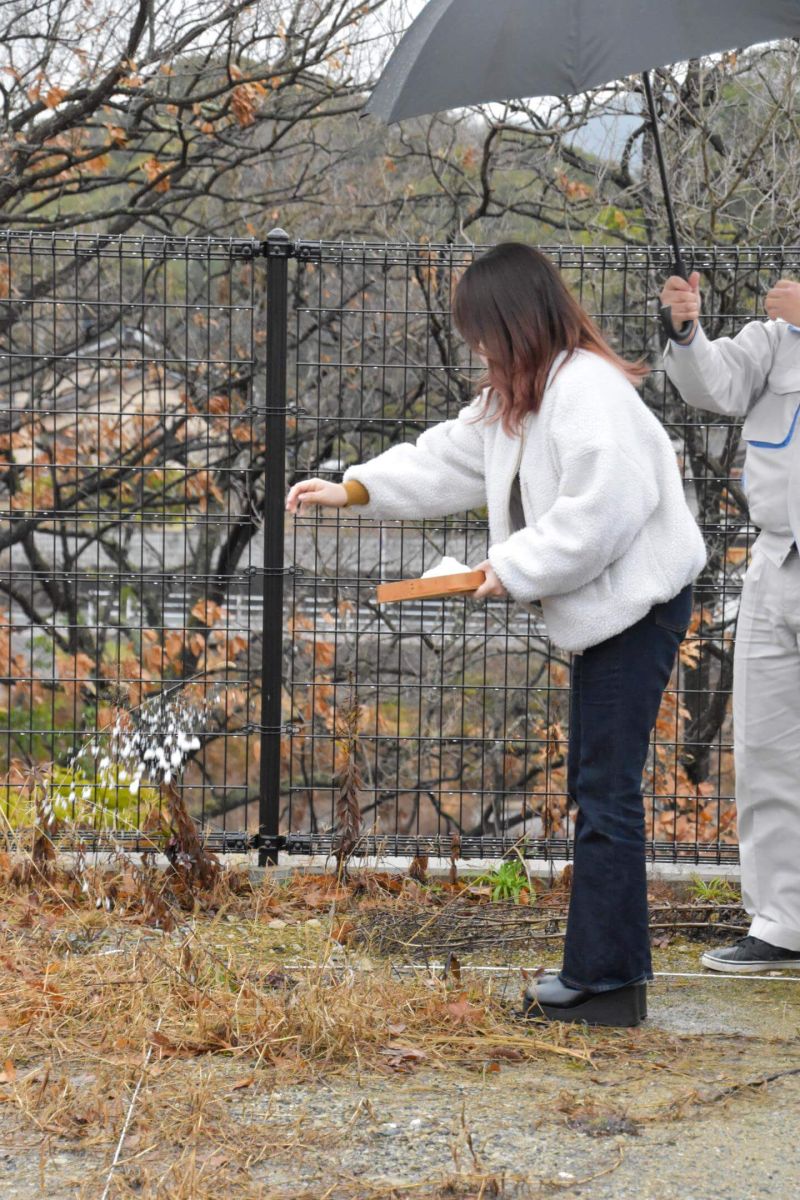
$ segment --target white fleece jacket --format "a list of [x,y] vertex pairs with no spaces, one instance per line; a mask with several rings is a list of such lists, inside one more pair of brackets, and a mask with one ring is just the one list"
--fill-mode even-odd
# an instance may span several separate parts
[[[434,518],[488,505],[490,536],[489,561],[512,598],[522,603],[540,601],[551,640],[566,650],[580,652],[624,630],[644,616],[654,604],[671,599],[701,571],[706,557],[702,537],[687,505],[675,455],[665,431],[621,372],[612,364],[588,351],[577,351],[566,363],[562,354],[554,364],[539,413],[526,417],[521,436],[507,435],[499,420],[476,419],[483,399],[479,397],[452,419],[424,431],[415,444],[396,445],[366,464],[350,467],[343,478],[359,480],[369,492],[369,503],[357,509],[365,517],[404,519]],[[519,471],[525,525],[515,529],[510,504],[513,481]]]

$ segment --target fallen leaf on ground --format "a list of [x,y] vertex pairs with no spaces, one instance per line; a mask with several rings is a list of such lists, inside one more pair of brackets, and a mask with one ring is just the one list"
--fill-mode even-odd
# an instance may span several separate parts
[[459,960],[452,951],[448,955],[445,970],[445,979],[449,975],[458,986],[461,982],[461,965]]
[[426,1052],[415,1047],[391,1043],[382,1049],[381,1053],[387,1057],[388,1065],[397,1070],[409,1069],[415,1063],[427,1059]]
[[331,939],[343,945],[347,945],[351,939],[355,929],[354,923],[348,920],[344,920],[334,928],[331,934]]
[[462,995],[449,1003],[445,1006],[447,1012],[456,1022],[468,1024],[473,1023],[484,1015],[481,1009],[469,1003],[467,997]]

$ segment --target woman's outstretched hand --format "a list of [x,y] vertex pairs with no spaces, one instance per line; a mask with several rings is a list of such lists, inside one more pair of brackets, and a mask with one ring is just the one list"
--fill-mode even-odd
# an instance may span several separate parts
[[490,596],[504,597],[508,594],[504,586],[495,572],[488,558],[473,569],[477,571],[479,570],[484,572],[486,577],[484,583],[474,592],[474,598],[478,600],[484,599]]
[[348,499],[347,492],[344,485],[316,478],[312,478],[295,483],[287,495],[286,510],[291,513],[302,513],[314,506],[322,506],[338,508],[346,506]]

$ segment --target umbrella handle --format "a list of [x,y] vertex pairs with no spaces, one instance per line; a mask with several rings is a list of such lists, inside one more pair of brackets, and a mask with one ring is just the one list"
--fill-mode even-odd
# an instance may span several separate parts
[[[674,341],[682,341],[688,336],[693,324],[691,320],[683,322],[678,329],[672,321],[671,305],[659,307],[659,319],[664,333],[667,338]],[[689,278],[679,246],[673,247],[676,251],[672,273],[685,280]]]
[[680,328],[676,328],[672,320],[671,313],[671,306],[668,305],[659,307],[659,318],[664,334],[668,339],[676,341],[683,341],[688,335],[693,325],[693,321],[686,321],[681,324]]

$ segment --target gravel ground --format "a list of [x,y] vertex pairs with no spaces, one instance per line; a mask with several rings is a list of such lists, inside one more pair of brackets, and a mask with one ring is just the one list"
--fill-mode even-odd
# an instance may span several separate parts
[[[236,1197],[269,1200],[369,1200],[414,1197],[533,1197],[554,1195],[599,1200],[786,1200],[797,1195],[800,1175],[800,1073],[800,1041],[800,982],[704,978],[659,980],[650,992],[650,1020],[638,1030],[615,1032],[594,1069],[547,1054],[534,1064],[503,1063],[472,1070],[450,1064],[385,1075],[369,1071],[325,1077],[310,1084],[273,1087],[266,1071],[241,1086],[242,1064],[209,1056],[195,1061],[175,1060],[164,1069],[183,1072],[188,1110],[197,1096],[198,1179],[180,1197]],[[0,1103],[0,1195],[5,1200],[101,1198],[111,1161],[107,1145],[81,1145],[24,1131]],[[162,1134],[148,1123],[147,1112],[158,1113],[159,1070],[145,1078],[139,1105],[142,1121],[132,1127],[109,1196],[170,1196],[136,1166]],[[203,1105],[218,1124],[221,1116],[264,1156],[251,1164],[241,1152],[220,1154],[217,1139],[202,1145]],[[693,971],[696,951],[682,965]]]
[[[316,1131],[325,1144],[336,1129],[347,1131],[338,1144],[336,1159],[289,1156],[271,1161],[264,1181],[270,1197],[323,1196],[338,1178],[342,1187],[330,1195],[370,1196],[366,1183],[387,1188],[415,1185],[413,1195],[438,1195],[435,1184],[420,1187],[421,1182],[477,1171],[503,1180],[502,1196],[512,1198],[554,1194],[603,1200],[784,1200],[797,1195],[800,1176],[800,1073],[759,1086],[740,1087],[746,1082],[800,1068],[800,983],[696,980],[661,981],[652,989],[647,1033],[620,1034],[620,1060],[593,1073],[548,1059],[540,1065],[503,1067],[500,1072],[463,1078],[427,1071],[407,1080],[338,1080],[323,1088],[282,1090],[271,1097],[270,1118],[288,1125],[302,1116],[307,1139]],[[651,1043],[661,1030],[668,1035],[669,1053],[660,1056]]]

